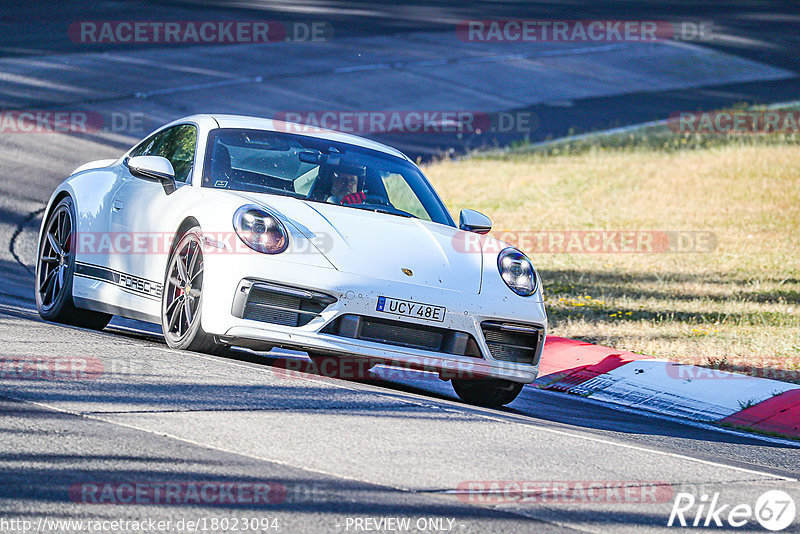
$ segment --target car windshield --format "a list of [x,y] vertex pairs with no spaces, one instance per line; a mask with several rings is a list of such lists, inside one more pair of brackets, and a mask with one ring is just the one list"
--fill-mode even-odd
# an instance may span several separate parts
[[417,167],[404,159],[354,145],[294,134],[248,129],[216,129],[209,136],[202,181],[204,187],[289,196],[315,202],[323,202],[406,217],[410,217],[455,226],[442,202]]

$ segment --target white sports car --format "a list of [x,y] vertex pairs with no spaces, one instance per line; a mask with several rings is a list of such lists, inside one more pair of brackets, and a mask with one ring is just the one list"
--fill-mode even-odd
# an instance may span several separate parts
[[36,274],[36,302],[43,319],[102,329],[114,314],[160,324],[169,347],[215,353],[233,345],[262,351],[277,347],[306,351],[313,358],[333,357],[437,371],[466,402],[495,406],[510,403],[537,374],[547,324],[539,277],[528,258],[515,248],[484,235],[492,228],[488,218],[472,210],[462,210],[458,227],[418,166],[397,150],[363,138],[266,119],[216,115],[193,115],[162,127],[118,159],[97,161],[78,167],[52,194],[41,226]]

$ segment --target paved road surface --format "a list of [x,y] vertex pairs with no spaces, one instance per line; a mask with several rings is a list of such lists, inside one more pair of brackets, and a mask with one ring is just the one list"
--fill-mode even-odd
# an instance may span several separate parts
[[[712,107],[732,102],[790,100],[797,96],[796,17],[790,3],[766,2],[756,9],[740,3],[705,3],[695,17],[716,20],[727,37],[721,43],[475,44],[453,37],[452,24],[469,16],[574,18],[571,4],[537,2],[524,7],[501,2],[466,8],[459,2],[416,5],[406,2],[379,8],[355,2],[312,3],[303,13],[282,2],[218,4],[105,2],[90,5],[66,2],[8,5],[1,15],[0,106],[3,110],[84,110],[103,118],[102,126],[86,135],[0,133],[0,339],[5,363],[15,358],[85,358],[100,373],[68,379],[0,380],[0,520],[118,519],[179,521],[228,517],[277,518],[285,532],[355,531],[357,519],[384,517],[435,518],[458,532],[618,532],[665,529],[675,493],[684,490],[697,495],[720,493],[720,504],[753,503],[765,490],[782,489],[798,500],[798,447],[787,442],[694,426],[633,412],[613,410],[582,399],[528,389],[505,410],[485,410],[458,403],[449,385],[422,374],[399,377],[384,368],[376,371],[375,381],[353,382],[284,374],[275,364],[281,360],[242,353],[228,359],[173,351],[145,328],[117,326],[100,333],[42,323],[34,311],[31,273],[40,210],[55,185],[81,162],[116,156],[159,123],[200,110],[268,115],[291,111],[466,110],[490,114],[533,112],[537,128],[507,135],[378,134],[421,158],[450,147],[459,150],[527,135],[532,139],[659,118],[677,110]],[[178,19],[208,20],[219,15],[291,21],[324,18],[337,30],[332,42],[247,45],[150,47],[85,47],[64,37],[71,20]],[[466,481],[627,481],[656,490],[657,503],[472,502],[456,492]],[[197,481],[244,484],[270,483],[283,490],[278,499],[261,506],[86,504],[91,487],[122,483],[190,485]],[[644,3],[636,10],[619,14],[621,3],[605,2],[586,17],[676,19],[687,16],[681,4]]]

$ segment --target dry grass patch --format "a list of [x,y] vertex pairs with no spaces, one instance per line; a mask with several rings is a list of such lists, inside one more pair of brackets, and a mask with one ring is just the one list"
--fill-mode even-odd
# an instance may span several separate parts
[[497,233],[507,230],[521,232],[601,230],[712,232],[718,244],[709,252],[659,253],[548,253],[526,250],[543,276],[552,333],[680,361],[771,376],[779,369],[778,378],[798,380],[800,363],[800,150],[796,144],[723,144],[694,150],[664,151],[656,148],[624,149],[590,149],[563,155],[532,153],[438,162],[427,167],[426,173],[453,212],[469,206],[491,216]]

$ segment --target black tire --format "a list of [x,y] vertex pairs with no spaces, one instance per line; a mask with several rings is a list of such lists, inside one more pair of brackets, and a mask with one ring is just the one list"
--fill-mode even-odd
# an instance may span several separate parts
[[163,333],[168,346],[172,348],[218,355],[224,354],[227,350],[226,346],[216,342],[213,336],[203,330],[201,324],[203,273],[204,268],[202,246],[202,238],[199,226],[191,228],[180,237],[169,258],[163,287],[161,316]]
[[105,327],[111,319],[112,315],[94,311],[78,308],[74,304],[72,292],[75,269],[75,251],[76,211],[71,197],[65,196],[51,211],[46,220],[40,237],[35,276],[35,297],[38,312],[43,319],[54,322],[99,330]]
[[498,407],[506,405],[513,402],[522,390],[523,384],[501,379],[453,379],[452,384],[455,391],[458,396],[467,403],[488,407]]

